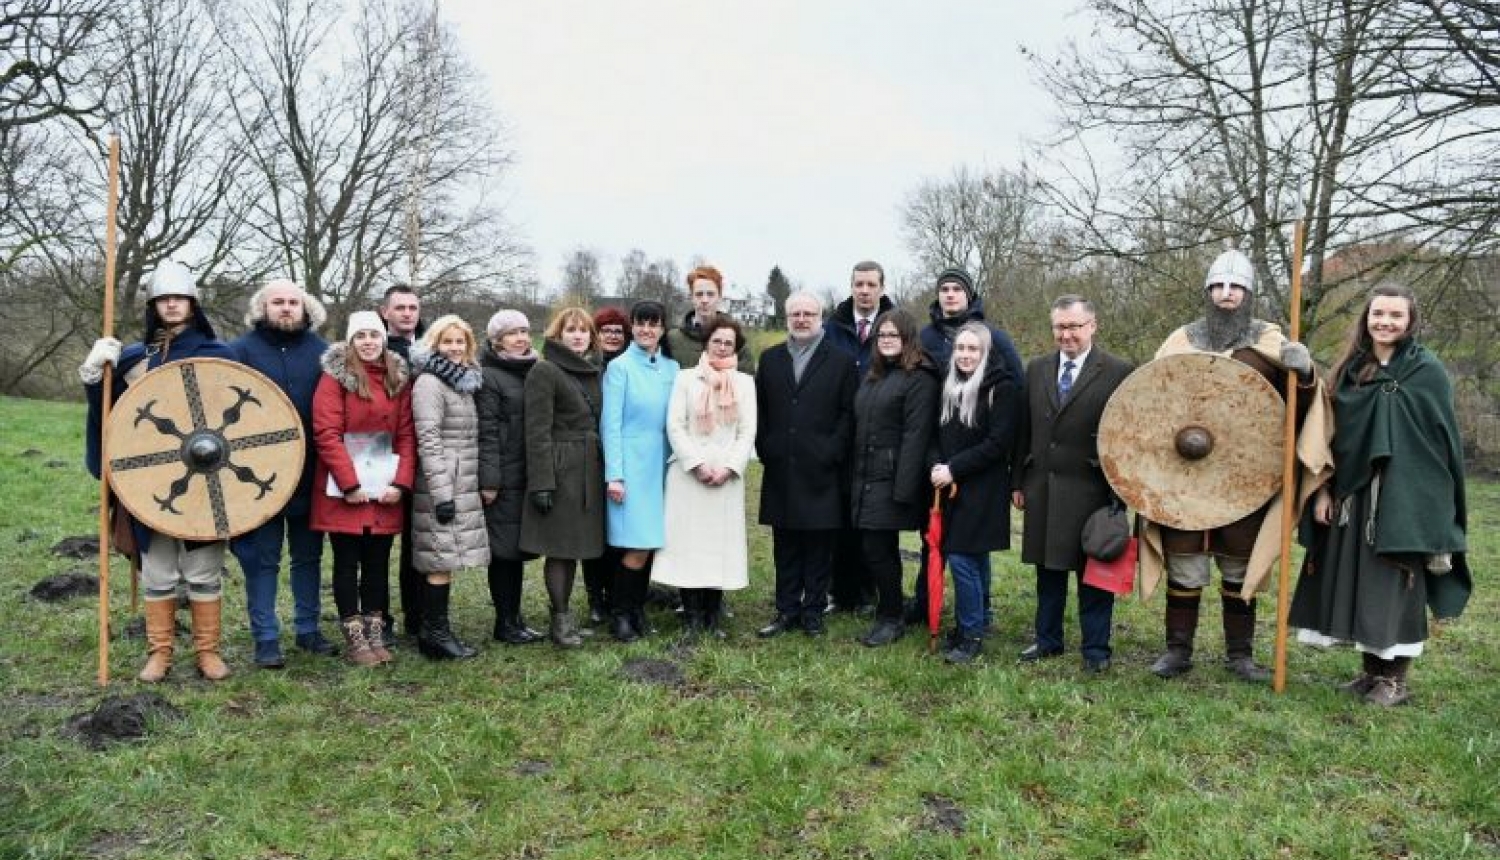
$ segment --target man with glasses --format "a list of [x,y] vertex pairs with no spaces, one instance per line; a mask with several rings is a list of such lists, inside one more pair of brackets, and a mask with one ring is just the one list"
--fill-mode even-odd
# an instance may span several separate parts
[[756,439],[757,454],[764,466],[759,522],[772,528],[776,582],[776,616],[757,632],[764,639],[798,628],[811,637],[824,633],[823,616],[832,574],[836,541],[847,516],[845,470],[852,437],[852,403],[858,383],[854,358],[833,345],[821,324],[823,304],[814,294],[804,291],[792,294],[784,304],[789,333],[786,341],[764,351],[756,378],[758,425]]
[[1108,503],[1113,495],[1098,462],[1097,436],[1101,415],[1111,395],[1133,369],[1131,364],[1094,346],[1098,326],[1094,305],[1080,295],[1063,295],[1051,304],[1051,328],[1057,351],[1030,361],[1026,370],[1026,403],[1013,470],[1012,504],[1023,513],[1022,561],[1036,567],[1035,642],[1019,654],[1024,664],[1064,654],[1063,620],[1070,574],[1078,577],[1078,610],[1084,670],[1100,674],[1110,667],[1113,593],[1082,583],[1084,559],[1080,539],[1085,519]]
[[[1268,681],[1270,673],[1253,660],[1256,602],[1240,596],[1248,577],[1260,580],[1265,570],[1250,570],[1250,558],[1263,529],[1279,535],[1280,523],[1266,517],[1269,503],[1235,523],[1207,531],[1182,531],[1148,522],[1141,543],[1140,573],[1143,597],[1148,597],[1165,570],[1168,590],[1165,614],[1166,650],[1150,669],[1161,678],[1172,678],[1190,671],[1202,591],[1211,583],[1210,559],[1216,560],[1220,573],[1226,668],[1242,680],[1256,682]],[[1253,317],[1255,271],[1250,259],[1237,250],[1227,250],[1211,264],[1203,285],[1204,316],[1172,333],[1156,352],[1156,357],[1187,353],[1210,353],[1231,357],[1252,367],[1285,396],[1287,370],[1296,371],[1299,388],[1311,389],[1298,399],[1300,425],[1311,405],[1324,397],[1306,346],[1286,338],[1277,325]],[[1263,561],[1267,569],[1274,556]]]

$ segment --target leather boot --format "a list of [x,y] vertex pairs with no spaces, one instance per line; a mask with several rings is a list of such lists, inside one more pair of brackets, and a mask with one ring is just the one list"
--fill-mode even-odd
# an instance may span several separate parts
[[392,662],[393,658],[391,653],[384,644],[385,623],[384,614],[376,612],[364,616],[365,624],[366,639],[371,652],[380,664]]
[[438,660],[468,659],[476,656],[478,652],[458,639],[451,630],[449,612],[451,585],[437,585],[427,581],[424,585],[424,604],[422,612],[423,625],[418,642],[420,652],[429,659]]
[[1191,670],[1195,635],[1200,613],[1201,591],[1197,590],[1174,591],[1169,586],[1165,616],[1166,650],[1151,667],[1152,673],[1164,679],[1179,676]]
[[570,611],[552,612],[549,634],[554,644],[561,648],[571,649],[581,647],[583,642],[577,628],[577,623]]
[[345,660],[351,664],[364,667],[379,665],[379,659],[372,650],[366,636],[366,626],[363,616],[354,615],[340,620],[340,628],[345,636],[346,646],[344,653]]
[[221,600],[217,597],[211,600],[190,600],[192,624],[192,634],[198,670],[201,676],[210,681],[221,681],[230,675],[230,670],[220,655],[221,619]]
[[148,660],[138,676],[139,680],[149,683],[158,683],[165,679],[171,668],[175,642],[177,601],[175,597],[164,600],[149,600],[144,602],[145,628],[148,650]]
[[705,632],[713,638],[721,640],[727,639],[728,635],[723,626],[723,622],[727,615],[724,609],[724,592],[719,589],[702,589],[700,595],[703,611],[703,624]]
[[705,630],[702,593],[700,589],[690,588],[680,588],[679,593],[683,611],[682,616],[683,638],[688,641],[696,641]]
[[1411,657],[1398,657],[1391,660],[1381,660],[1380,672],[1375,677],[1370,689],[1364,696],[1364,701],[1370,704],[1383,707],[1393,707],[1406,703],[1411,696],[1407,684],[1407,676],[1411,662]]
[[510,616],[497,619],[494,634],[495,639],[511,645],[521,645],[537,643],[544,641],[546,637],[540,632],[529,627],[520,614]]
[[1362,664],[1362,669],[1359,675],[1338,687],[1339,691],[1362,699],[1373,687],[1377,676],[1382,668],[1383,661],[1374,655],[1367,652],[1361,652]]
[[1256,609],[1254,600],[1245,601],[1236,594],[1223,593],[1221,597],[1222,603],[1222,619],[1225,641],[1225,667],[1242,680],[1255,683],[1263,683],[1270,680],[1271,674],[1269,670],[1255,663],[1253,656]]

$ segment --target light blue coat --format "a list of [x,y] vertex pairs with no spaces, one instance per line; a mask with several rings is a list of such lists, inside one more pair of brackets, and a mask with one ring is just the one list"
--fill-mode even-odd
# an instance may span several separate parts
[[625,483],[625,502],[607,504],[607,540],[611,546],[629,549],[656,549],[664,546],[665,518],[664,486],[670,448],[666,431],[668,407],[679,364],[659,353],[653,358],[633,342],[626,351],[609,363],[604,375],[601,435],[603,440],[606,482],[619,480]]

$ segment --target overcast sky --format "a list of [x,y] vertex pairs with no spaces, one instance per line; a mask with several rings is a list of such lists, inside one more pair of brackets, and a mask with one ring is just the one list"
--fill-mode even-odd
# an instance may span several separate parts
[[611,281],[620,257],[634,247],[685,266],[697,255],[719,266],[729,280],[760,290],[773,264],[807,287],[844,289],[851,263],[869,256],[898,271],[909,268],[900,237],[899,208],[902,198],[924,178],[944,178],[955,166],[1002,167],[1019,165],[1025,143],[1045,130],[1050,106],[1031,82],[1020,46],[1048,53],[1083,23],[1059,0],[627,0],[439,0],[487,80],[518,162],[506,180],[509,215],[537,251],[536,269],[545,284],[556,285],[564,255],[579,244],[601,252]]

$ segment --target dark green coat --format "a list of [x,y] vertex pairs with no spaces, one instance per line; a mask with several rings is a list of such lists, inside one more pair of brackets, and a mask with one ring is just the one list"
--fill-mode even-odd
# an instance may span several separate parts
[[[565,559],[589,559],[601,556],[604,546],[604,488],[602,452],[598,427],[602,398],[599,367],[553,340],[545,342],[543,357],[527,375],[524,390],[524,419],[526,452],[527,502],[523,506],[520,547],[529,553]],[[532,492],[552,491],[554,504],[550,512],[542,515],[530,501]]]

